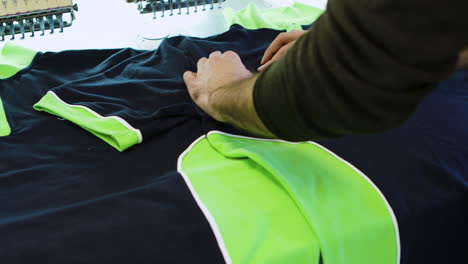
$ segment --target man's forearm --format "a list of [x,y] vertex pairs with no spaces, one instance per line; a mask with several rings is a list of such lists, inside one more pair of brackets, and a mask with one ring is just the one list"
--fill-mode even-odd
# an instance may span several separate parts
[[221,121],[229,123],[234,126],[258,136],[270,138],[275,138],[274,134],[268,130],[260,119],[255,109],[253,101],[253,91],[255,82],[257,78],[257,75],[253,75],[252,77],[230,84],[224,86],[214,92],[210,98],[214,103],[214,107],[220,115],[222,120]]
[[[468,0],[452,0],[441,8],[437,2],[420,0],[412,1],[397,0],[391,1],[365,1],[337,0],[328,2],[327,10],[314,24],[307,34],[298,40],[285,56],[260,75],[255,88],[254,100],[258,114],[268,128],[280,138],[294,141],[313,140],[339,137],[351,134],[369,134],[378,133],[399,125],[410,116],[422,98],[439,82],[447,78],[454,70],[458,52],[468,43],[468,36],[465,32],[468,24],[462,13],[468,8]],[[459,67],[463,67],[465,60],[459,59]],[[424,14],[424,18],[419,19],[415,14]]]

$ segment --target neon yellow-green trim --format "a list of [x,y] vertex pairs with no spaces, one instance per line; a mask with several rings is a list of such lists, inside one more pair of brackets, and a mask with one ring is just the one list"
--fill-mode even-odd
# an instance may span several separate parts
[[6,136],[10,135],[11,131],[10,127],[8,123],[1,98],[0,99],[0,137],[2,136]]
[[308,5],[300,3],[295,3],[291,6],[287,7],[281,7],[262,10],[257,8],[255,4],[250,4],[245,8],[239,11],[236,11],[231,8],[226,8],[224,11],[224,16],[228,27],[234,24],[238,24],[244,27],[244,28],[253,29],[267,28],[279,30],[300,30],[302,25],[308,25],[314,22],[324,11],[324,10]]
[[324,263],[343,264],[397,264],[399,256],[399,242],[397,226],[392,210],[381,193],[366,176],[350,165],[322,147],[312,143],[293,143],[237,137],[220,133],[210,133],[207,137],[199,140],[180,158],[180,171],[214,228],[219,234],[220,247],[225,250],[225,255],[234,263],[318,263],[318,252],[321,251]]
[[[0,79],[5,79],[10,77],[14,75],[18,72],[27,67],[31,64],[37,52],[17,45],[11,42],[7,42],[0,50]],[[0,136],[7,136],[11,134],[11,129],[8,122],[4,109],[3,104],[0,97]]]
[[225,157],[210,145],[210,140],[205,138],[197,143],[183,159],[182,167],[198,195],[214,218],[220,230],[220,234],[232,263],[276,263],[280,264],[289,263],[318,263],[319,257],[319,243],[314,233],[295,204],[277,181],[264,169],[253,161],[245,157],[231,158]]
[[0,51],[0,79],[8,78],[14,75],[21,70],[29,66],[32,62],[37,52],[33,50],[19,46],[11,42],[7,42]]
[[106,142],[118,150],[123,151],[132,146],[141,142],[141,135],[139,131],[129,126],[124,120],[117,117],[102,117],[88,108],[82,106],[66,104],[52,92],[48,92],[39,102],[34,105],[34,109],[38,111],[44,111],[70,121],[90,132]]

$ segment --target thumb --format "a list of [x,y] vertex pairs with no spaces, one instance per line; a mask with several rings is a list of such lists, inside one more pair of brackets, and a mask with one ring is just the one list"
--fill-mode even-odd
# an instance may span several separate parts
[[184,81],[187,86],[191,85],[195,80],[197,78],[197,74],[193,72],[189,71],[185,71],[187,72],[184,72],[183,77]]

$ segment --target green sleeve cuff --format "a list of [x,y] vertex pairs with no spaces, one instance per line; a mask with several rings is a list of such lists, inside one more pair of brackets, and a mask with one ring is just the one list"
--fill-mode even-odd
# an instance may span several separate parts
[[254,86],[253,97],[255,110],[264,124],[273,134],[282,139],[290,141],[305,141],[313,139],[318,136],[308,129],[301,117],[300,111],[297,108],[297,104],[293,88],[284,83],[284,73],[280,70],[285,68],[281,60],[269,67],[259,75]]
[[8,42],[4,46],[4,47],[0,49],[0,79],[5,79],[11,77],[23,69],[29,66],[32,62],[37,53],[36,51]]
[[53,92],[49,91],[40,101],[33,106],[35,110],[49,113],[72,122],[103,140],[119,151],[123,151],[134,145],[142,142],[142,136],[140,131],[132,126],[122,118],[115,116],[104,117],[84,106],[67,104],[63,101]]

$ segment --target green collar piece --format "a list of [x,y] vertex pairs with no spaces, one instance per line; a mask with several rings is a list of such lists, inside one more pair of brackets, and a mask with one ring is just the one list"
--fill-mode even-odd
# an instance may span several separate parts
[[7,42],[0,50],[0,79],[5,79],[10,77],[14,75],[31,64],[37,52],[33,50],[19,46],[11,42]]
[[195,141],[179,158],[178,169],[210,224],[227,263],[319,263],[320,255],[324,263],[345,264],[397,264],[399,260],[399,234],[396,219],[390,206],[381,192],[363,173],[325,148],[312,142],[293,143],[284,141],[249,138],[217,132],[211,132]]
[[314,22],[324,11],[324,10],[308,5],[296,2],[292,6],[267,9],[263,10],[258,9],[256,5],[250,4],[244,9],[237,12],[231,8],[226,8],[224,11],[224,16],[228,27],[234,24],[238,24],[248,29],[254,29],[267,28],[279,30],[285,30],[289,31],[302,29],[301,25],[308,25]]

